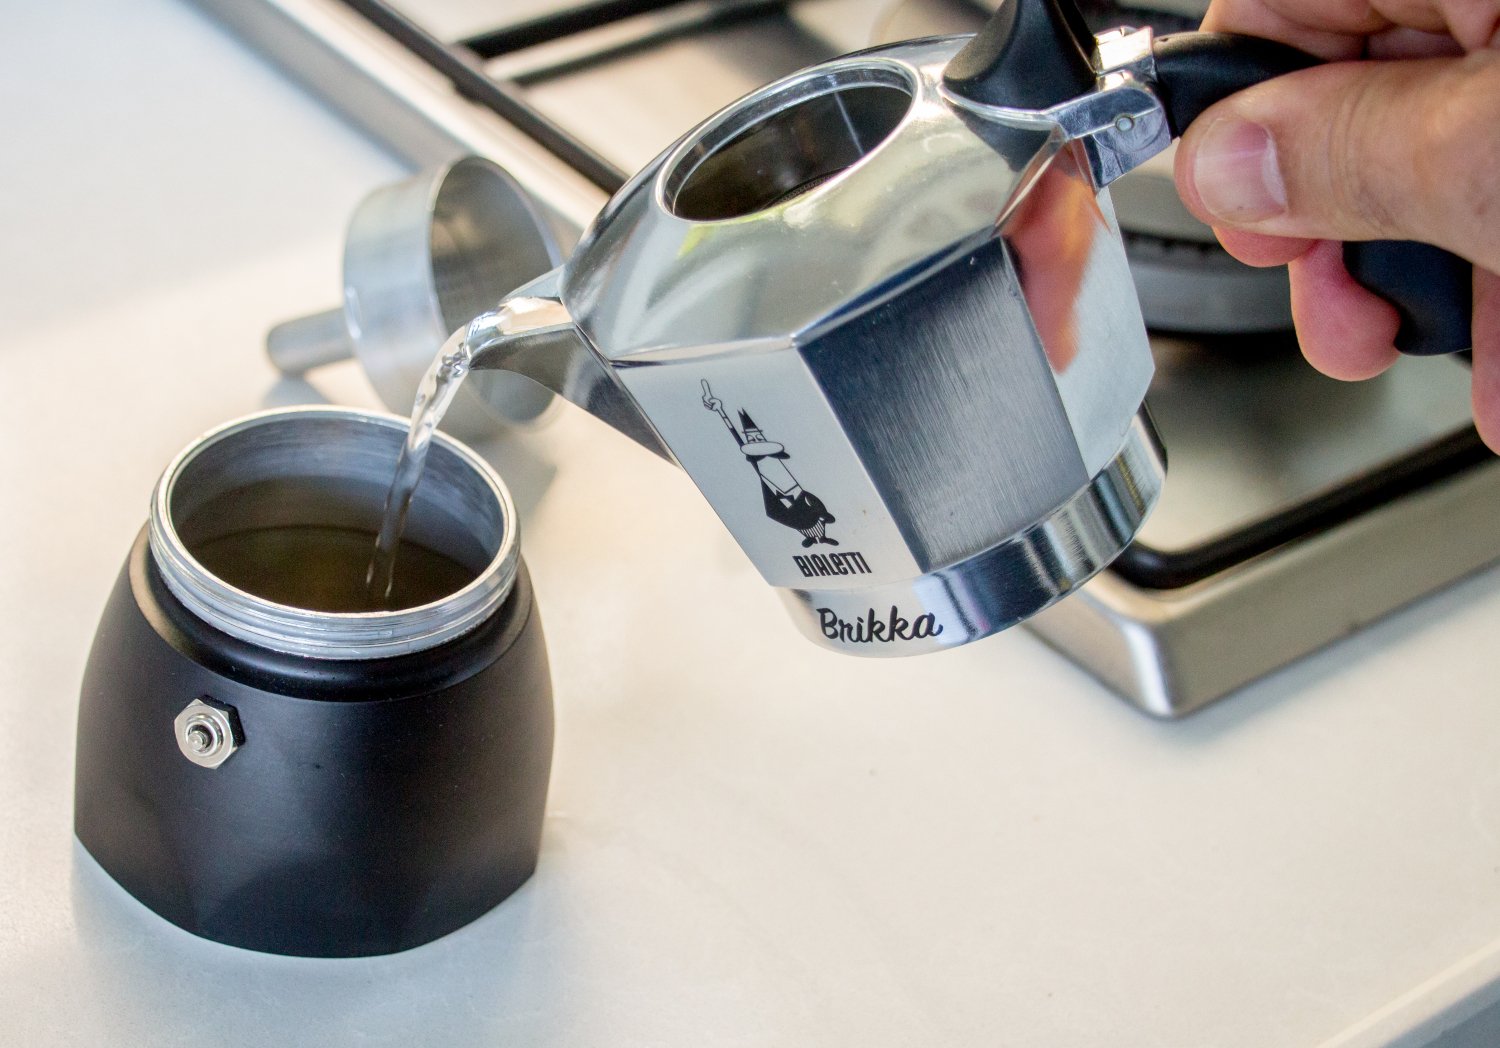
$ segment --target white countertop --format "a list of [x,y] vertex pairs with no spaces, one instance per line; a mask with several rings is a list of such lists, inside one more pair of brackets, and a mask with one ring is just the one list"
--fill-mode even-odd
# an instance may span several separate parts
[[[304,383],[277,380],[260,349],[269,324],[335,303],[343,223],[364,192],[404,172],[194,11],[167,0],[64,5],[16,5],[0,47],[0,388],[7,392],[0,466],[12,480],[0,526],[0,970],[0,1042],[9,1045],[969,1045],[1238,1047],[1418,1045],[1500,999],[1500,571],[1492,571],[1425,601],[1178,724],[1150,722],[1021,630],[943,655],[885,663],[831,655],[804,642],[686,479],[572,409],[544,430],[481,445],[515,490],[553,662],[558,716],[556,757],[540,871],[515,897],[478,922],[428,946],[389,958],[339,962],[262,956],[191,938],[134,903],[75,843],[70,827],[77,686],[96,620],[166,460],[204,428],[267,405],[318,399],[376,405],[357,369],[341,364]],[[1492,1045],[1500,1027],[1473,1025],[1446,1044]]]

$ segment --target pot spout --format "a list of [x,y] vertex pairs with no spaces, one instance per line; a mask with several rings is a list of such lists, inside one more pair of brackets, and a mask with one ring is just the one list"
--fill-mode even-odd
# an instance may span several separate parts
[[469,324],[465,336],[471,355],[470,370],[503,370],[526,376],[585,410],[649,450],[675,464],[676,459],[574,323],[560,295],[560,269],[555,269],[512,293],[495,309],[480,315]]

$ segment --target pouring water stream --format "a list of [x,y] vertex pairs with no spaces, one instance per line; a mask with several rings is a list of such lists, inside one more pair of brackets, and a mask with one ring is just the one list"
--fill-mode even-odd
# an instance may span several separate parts
[[372,607],[387,608],[394,578],[396,554],[413,495],[419,485],[433,434],[469,371],[505,370],[530,378],[579,406],[666,460],[675,461],[648,421],[590,349],[561,302],[555,286],[560,271],[554,270],[513,293],[494,310],[481,314],[445,342],[419,385],[408,434],[399,454],[375,549],[366,577],[366,587]]
[[413,407],[411,425],[398,457],[393,480],[388,493],[374,550],[366,573],[365,584],[370,605],[375,608],[388,608],[395,578],[396,557],[414,494],[422,478],[433,434],[471,367],[472,355],[465,328],[455,333],[442,347],[420,383]]

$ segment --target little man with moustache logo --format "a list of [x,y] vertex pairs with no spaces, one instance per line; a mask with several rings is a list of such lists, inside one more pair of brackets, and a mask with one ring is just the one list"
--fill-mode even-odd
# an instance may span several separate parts
[[760,480],[766,514],[771,519],[802,534],[804,548],[819,543],[837,547],[838,542],[826,534],[825,527],[836,519],[816,495],[804,489],[785,464],[790,457],[781,444],[766,439],[764,434],[744,409],[739,411],[740,427],[736,427],[723,408],[722,401],[715,397],[705,379],[702,384],[704,406],[719,415],[735,440],[742,453],[755,470]]

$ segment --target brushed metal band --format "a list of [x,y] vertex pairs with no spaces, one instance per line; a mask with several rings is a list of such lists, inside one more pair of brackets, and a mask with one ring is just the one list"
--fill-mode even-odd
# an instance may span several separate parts
[[843,653],[874,657],[915,655],[958,646],[1006,629],[1072,593],[1110,563],[1128,545],[1159,498],[1166,471],[1165,454],[1144,406],[1134,419],[1119,452],[1089,483],[1047,518],[1011,538],[959,562],[908,581],[860,590],[779,590],[796,626],[814,643]]

